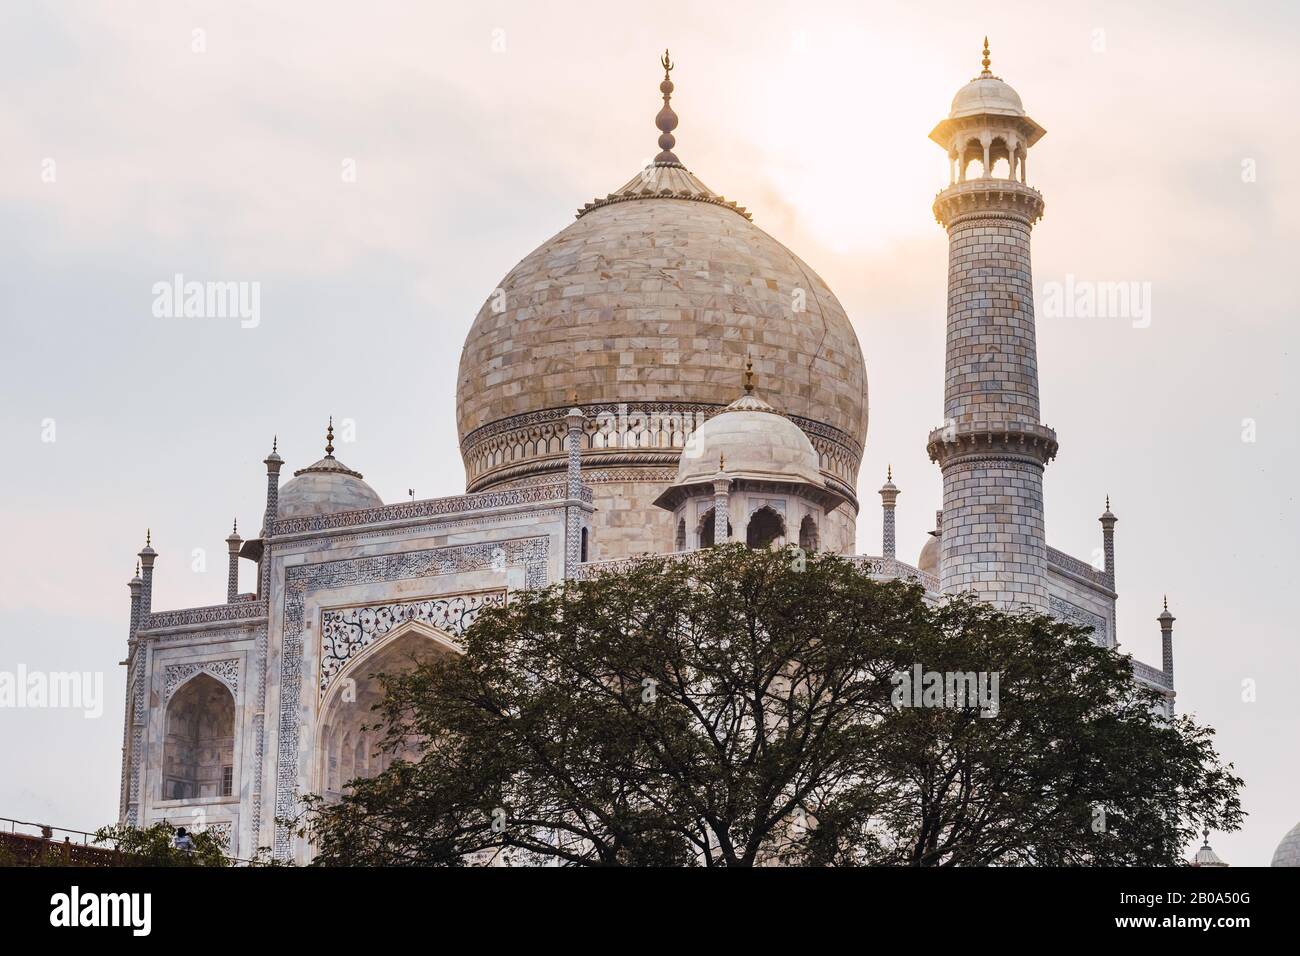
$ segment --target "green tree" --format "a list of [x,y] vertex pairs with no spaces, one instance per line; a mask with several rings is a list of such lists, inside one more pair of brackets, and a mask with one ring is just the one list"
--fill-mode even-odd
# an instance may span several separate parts
[[131,863],[138,866],[167,867],[196,866],[219,867],[230,865],[221,846],[209,832],[190,832],[196,846],[193,851],[180,850],[174,846],[175,829],[171,824],[161,822],[145,827],[138,827],[128,824],[120,824],[98,828],[95,835],[95,843],[109,843],[131,858]]
[[[413,743],[422,757],[353,784],[338,804],[310,797],[300,830],[313,840],[319,865],[459,865],[506,852],[515,860],[581,865],[752,865],[774,861],[810,865],[1174,864],[1198,825],[1234,830],[1241,818],[1238,778],[1218,760],[1207,728],[1156,713],[1157,696],[1134,683],[1129,659],[1094,644],[1085,631],[1042,616],[1007,614],[962,598],[932,606],[916,584],[873,581],[862,567],[841,558],[725,547],[698,552],[685,559],[647,558],[601,576],[513,596],[510,606],[484,614],[464,637],[464,653],[382,677],[387,695],[378,712],[386,749]],[[951,707],[898,706],[897,687],[919,664],[923,671],[999,674],[996,714],[974,701]]]

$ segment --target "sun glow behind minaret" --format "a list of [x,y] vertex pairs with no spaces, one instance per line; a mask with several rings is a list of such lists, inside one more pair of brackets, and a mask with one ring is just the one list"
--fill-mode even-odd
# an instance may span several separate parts
[[927,207],[944,176],[944,163],[925,138],[936,103],[946,103],[953,89],[976,72],[977,64],[926,67],[924,61],[936,57],[935,51],[891,47],[862,30],[845,30],[840,23],[819,25],[791,34],[788,47],[756,81],[752,102],[764,118],[750,125],[762,173],[789,207],[798,211],[798,224],[816,240],[839,253],[880,247],[933,232],[933,222],[916,211]]

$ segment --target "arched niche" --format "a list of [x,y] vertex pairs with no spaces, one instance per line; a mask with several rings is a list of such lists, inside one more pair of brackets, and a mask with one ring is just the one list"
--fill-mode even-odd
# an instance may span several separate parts
[[168,801],[232,796],[237,777],[234,771],[235,717],[236,708],[233,694],[225,684],[206,672],[199,672],[177,688],[167,703],[164,717],[165,733],[164,739],[161,800]]

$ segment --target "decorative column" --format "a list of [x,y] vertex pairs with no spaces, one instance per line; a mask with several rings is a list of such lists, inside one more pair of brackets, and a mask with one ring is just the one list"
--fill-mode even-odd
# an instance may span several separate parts
[[729,541],[729,489],[732,481],[725,473],[725,456],[720,456],[718,472],[713,479],[714,495],[714,544],[719,545]]
[[263,546],[259,566],[259,575],[258,596],[269,601],[270,597],[271,543],[274,522],[278,512],[278,488],[279,474],[283,461],[277,452],[278,444],[278,436],[273,436],[273,450],[264,461],[267,468],[266,504],[263,522]]
[[235,520],[231,535],[226,540],[228,547],[228,564],[227,603],[234,603],[238,598],[238,584],[240,548],[242,544],[242,540],[237,531],[237,519]]
[[879,490],[882,500],[882,556],[887,559],[892,560],[896,559],[895,505],[899,490],[892,481],[892,466],[887,466],[887,481]]
[[564,577],[568,579],[575,578],[579,567],[582,562],[581,549],[582,516],[581,501],[582,488],[581,469],[581,441],[585,418],[583,411],[576,406],[570,408],[565,419],[567,427],[566,509],[566,529]]
[[154,562],[158,553],[151,546],[151,530],[147,530],[146,545],[138,554],[143,573],[140,602],[140,610],[137,618],[136,627],[138,627],[144,617],[152,612],[152,594]]
[[[936,196],[933,211],[950,238],[944,410],[944,425],[930,432],[927,451],[943,474],[943,532],[941,540],[940,587],[949,595],[973,590],[977,598],[1005,609],[1023,606],[1046,612],[1048,599],[1042,478],[1045,466],[1058,452],[1055,432],[1039,422],[1039,395],[1029,233],[1045,207],[1038,191],[1011,180],[990,178],[987,144],[994,139],[1032,145],[1045,132],[1017,107],[1020,99],[1008,85],[990,73],[986,43],[983,71],[956,95],[953,113],[930,134],[946,150],[975,139],[985,145],[985,174],[947,187]],[[999,101],[996,111],[985,111],[982,103]]]

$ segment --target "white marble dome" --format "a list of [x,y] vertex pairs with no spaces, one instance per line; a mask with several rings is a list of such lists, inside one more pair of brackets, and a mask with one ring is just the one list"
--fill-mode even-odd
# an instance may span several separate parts
[[1300,867],[1300,823],[1299,823],[1289,831],[1276,848],[1271,863],[1272,867]]
[[1020,96],[1011,86],[999,78],[991,76],[979,76],[959,90],[952,101],[950,118],[955,119],[984,114],[1004,115],[1022,117],[1026,115]]
[[711,480],[718,471],[720,462],[724,460],[727,477],[777,481],[799,481],[820,487],[824,485],[818,464],[818,457],[809,439],[797,425],[754,394],[747,393],[695,430],[683,448],[675,485]]
[[[552,456],[555,471],[562,471],[563,461],[526,429],[496,458],[485,455],[482,448],[504,430],[542,425],[547,414],[557,420],[574,404],[588,413],[630,401],[709,414],[720,411],[748,356],[767,383],[770,400],[828,445],[823,466],[852,489],[867,431],[867,380],[862,351],[846,312],[825,282],[790,250],[753,224],[744,210],[709,190],[684,167],[654,166],[615,192],[580,209],[579,218],[515,265],[484,304],[465,339],[457,385],[457,418],[471,491],[523,477],[530,459]],[[583,457],[602,457],[592,448]]]
[[279,489],[277,515],[281,518],[311,516],[381,507],[383,503],[380,497],[363,479],[361,474],[348,468],[334,458],[331,453],[310,466],[296,472],[293,479]]

